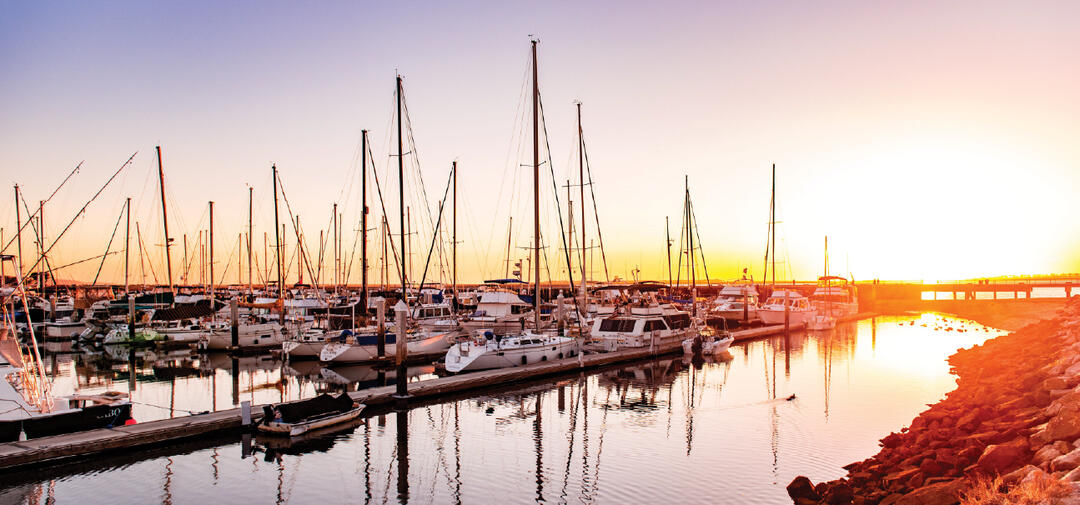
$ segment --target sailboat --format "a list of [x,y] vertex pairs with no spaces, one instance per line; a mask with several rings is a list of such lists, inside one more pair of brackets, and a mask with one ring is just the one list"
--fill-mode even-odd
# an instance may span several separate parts
[[131,419],[131,404],[125,393],[110,392],[94,395],[73,395],[54,397],[51,392],[51,382],[44,370],[32,325],[28,325],[30,330],[30,354],[25,356],[15,336],[15,292],[23,304],[23,310],[28,314],[27,296],[21,274],[21,266],[12,255],[2,255],[0,262],[11,261],[15,268],[17,287],[0,299],[0,401],[6,405],[4,412],[0,414],[0,442],[5,442],[121,425]]
[[533,142],[534,220],[533,254],[534,280],[533,312],[534,328],[502,336],[489,329],[477,329],[475,338],[454,344],[446,353],[445,362],[446,370],[453,373],[476,370],[522,366],[534,363],[575,356],[580,350],[579,342],[574,338],[562,335],[553,335],[540,332],[541,297],[540,282],[541,275],[540,254],[541,239],[540,235],[539,136],[539,100],[536,40],[531,42],[532,68]]
[[821,279],[826,279],[825,291],[825,295],[821,305],[815,307],[815,313],[806,323],[807,329],[817,331],[828,330],[834,328],[836,324],[836,319],[832,312],[832,297],[829,292],[828,257],[828,240],[826,235],[825,240],[825,251],[824,255],[825,261],[825,276]]

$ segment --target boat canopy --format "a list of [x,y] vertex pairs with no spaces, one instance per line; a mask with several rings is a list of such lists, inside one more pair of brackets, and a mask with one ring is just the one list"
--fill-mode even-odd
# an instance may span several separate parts
[[281,413],[281,422],[288,423],[296,423],[315,416],[339,412],[344,412],[352,409],[354,402],[346,392],[336,397],[328,394],[323,394],[311,399],[288,403],[279,404],[275,406],[265,406],[266,422],[274,420],[273,410]]
[[496,284],[500,285],[509,284],[526,284],[525,282],[519,279],[513,278],[508,278],[504,279],[499,279],[485,280],[484,283],[487,284]]

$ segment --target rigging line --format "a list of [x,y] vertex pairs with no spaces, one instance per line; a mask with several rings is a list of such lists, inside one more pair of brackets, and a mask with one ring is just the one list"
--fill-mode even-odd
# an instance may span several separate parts
[[[85,161],[80,161],[78,165],[69,174],[54,190],[50,196],[43,201],[48,204],[56,194],[80,168]],[[21,224],[13,238],[4,246],[2,250],[7,250],[10,245],[16,240],[15,236],[23,231],[27,224],[30,224],[37,215],[37,211],[30,213],[28,208],[27,210],[28,214],[27,221]],[[25,206],[25,197],[20,194],[24,202],[24,208]]]
[[[381,189],[381,185],[376,170],[374,170],[374,158],[372,158],[373,162],[373,173],[380,205],[383,215],[383,221],[386,225],[389,231],[389,223],[386,210],[385,203]],[[394,244],[394,241],[390,240],[390,246],[391,250],[394,255],[396,269],[398,269],[399,277],[400,279],[401,267],[401,262],[398,261],[398,253]],[[370,141],[368,145],[369,152],[369,156],[372,156]]]
[[[567,235],[564,226],[561,206],[558,195],[558,187],[554,171],[549,141],[549,137],[546,126],[546,119],[542,102],[541,95],[537,85],[536,96],[540,111],[543,127],[545,144],[547,155],[547,160],[552,179],[553,194],[555,198],[556,206],[556,213],[558,217],[559,226],[567,269],[571,293],[576,293],[573,271],[570,256],[570,250],[567,246]],[[583,330],[581,323],[584,313],[579,304],[577,295],[569,297],[573,300],[574,307],[577,313],[575,323],[578,327],[579,331]],[[550,281],[550,267],[548,264],[549,276]],[[539,296],[539,292],[535,295]]]
[[[313,285],[316,291],[317,298],[322,301],[322,294],[318,283],[314,281],[314,277],[312,268],[303,247],[301,236],[301,230],[295,225],[295,217],[291,210],[291,205],[285,193],[280,175],[278,171],[277,179],[278,183],[278,187],[281,193],[282,197],[286,204],[287,211],[298,242],[293,255],[300,254],[302,260],[308,271],[309,276],[313,279]],[[291,262],[292,258],[290,258],[290,270],[291,268]]]
[[109,254],[110,248],[117,231],[120,223],[124,215],[124,208],[122,208],[107,245],[105,253],[101,257],[102,260],[93,279],[91,286],[96,286],[100,274],[106,258]]
[[[79,216],[84,213],[86,209],[104,190],[116,177],[124,168],[128,166],[137,154],[137,151],[129,158],[83,206],[75,215],[52,243],[50,247],[42,253],[42,259],[53,249],[58,242],[74,223]],[[41,257],[31,266],[31,270],[41,262]]]
[[232,263],[233,255],[240,247],[240,242],[239,237],[235,247],[230,250],[230,255],[226,261],[224,270],[221,276],[221,281],[217,284],[225,284],[225,278],[227,274]]
[[691,201],[690,207],[690,211],[693,222],[693,227],[698,241],[697,248],[700,254],[706,279],[707,285],[711,287],[711,282],[708,271],[701,240],[699,226],[694,208]]
[[[33,242],[38,245],[38,250],[43,252],[39,257],[38,262],[44,259],[46,268],[47,268],[51,277],[53,274],[53,270],[50,262],[45,254],[45,248],[41,239],[43,230],[39,231],[37,225],[37,220],[31,218],[28,220],[34,233]],[[24,208],[29,215],[30,210],[25,199],[25,195],[20,193]],[[38,263],[37,262],[27,271],[32,272]],[[55,278],[53,277],[54,285],[55,283]],[[40,210],[40,205],[38,209]]]
[[591,173],[591,166],[589,162],[587,147],[582,133],[581,137],[582,149],[584,154],[586,171],[587,171],[589,189],[594,209],[594,213],[597,229],[597,235],[600,247],[601,256],[604,267],[606,281],[610,282],[610,278],[608,274],[608,268],[606,260],[606,254],[603,243],[602,234],[595,196],[595,192],[594,185]]
[[[137,239],[140,244],[142,249],[142,253],[140,256],[140,263],[142,260],[143,256],[149,256],[149,252],[146,247],[143,239],[142,238],[141,233],[137,233],[138,239]],[[147,264],[149,264],[153,279],[156,286],[158,281],[155,270],[154,270],[152,261],[147,261]]]
[[81,264],[90,261],[101,258],[103,259],[107,256],[120,253],[118,251],[108,252],[108,253],[84,259],[57,267],[53,270],[59,271],[65,268]]
[[685,239],[684,235],[686,226],[686,202],[684,198],[684,206],[682,211],[682,215],[680,223],[679,248],[678,259],[676,271],[676,286],[681,285],[681,275],[682,271],[681,268],[684,251]]
[[407,126],[406,130],[408,135],[410,150],[407,154],[411,154],[414,161],[414,169],[417,175],[423,201],[427,212],[428,223],[432,225],[433,221],[431,215],[432,211],[431,206],[423,179],[419,161],[408,107],[404,92],[404,85],[401,89],[404,119]]

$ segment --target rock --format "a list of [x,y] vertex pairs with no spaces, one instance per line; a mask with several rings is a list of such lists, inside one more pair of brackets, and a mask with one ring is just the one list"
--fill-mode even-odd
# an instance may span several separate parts
[[1064,454],[1055,444],[1048,444],[1037,451],[1031,461],[1032,465],[1040,466],[1051,461]]
[[1067,415],[1064,412],[1050,419],[1044,431],[1044,435],[1047,441],[1068,440],[1074,440],[1080,437],[1080,416],[1076,415]]
[[1026,458],[1028,451],[1027,439],[1019,438],[1011,442],[1003,444],[990,445],[984,451],[976,463],[979,469],[990,474],[999,474],[1011,469],[1017,468],[1027,462]]
[[821,496],[815,491],[812,483],[806,476],[798,476],[786,487],[789,497],[796,501],[803,499],[811,500],[815,502],[820,500]]
[[1068,387],[1066,380],[1061,377],[1050,377],[1042,382],[1042,389],[1049,391],[1065,389]]
[[1071,482],[1080,482],[1080,468],[1075,468],[1060,477],[1063,480]]
[[830,488],[828,492],[825,496],[825,503],[832,505],[847,505],[852,503],[854,497],[854,493],[850,485],[841,482]]
[[933,458],[927,458],[922,461],[919,467],[920,472],[927,478],[940,476],[944,474],[947,469],[943,463]]
[[893,505],[955,505],[960,503],[960,497],[958,481],[952,481],[928,485],[915,490],[890,503]]
[[1080,465],[1080,449],[1074,449],[1068,453],[1055,458],[1051,462],[1050,467],[1052,471],[1070,470]]
[[1024,479],[1032,472],[1044,472],[1039,468],[1030,464],[1021,468],[1002,476],[1002,481],[1007,484],[1012,485],[1022,481]]
[[1050,478],[1050,475],[1041,469],[1036,468],[1025,475],[1019,482],[1020,484],[1031,482],[1037,480],[1045,479]]

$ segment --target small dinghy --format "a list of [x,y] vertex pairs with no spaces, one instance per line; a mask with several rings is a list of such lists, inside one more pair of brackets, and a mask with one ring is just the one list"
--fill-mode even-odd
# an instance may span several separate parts
[[264,406],[264,417],[257,426],[258,430],[265,433],[292,436],[301,435],[309,431],[347,422],[358,417],[366,405],[355,403],[345,392],[336,397],[328,394],[323,394],[308,400]]
[[734,339],[730,332],[723,331],[712,334],[700,334],[692,338],[683,340],[682,345],[685,355],[692,355],[699,353],[704,356],[717,355],[727,351]]

